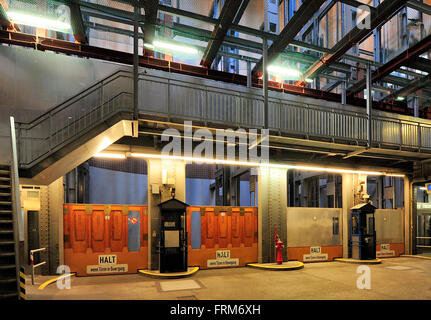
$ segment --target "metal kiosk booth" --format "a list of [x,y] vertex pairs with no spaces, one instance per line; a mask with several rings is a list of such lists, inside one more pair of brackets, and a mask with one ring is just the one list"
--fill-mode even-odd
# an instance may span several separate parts
[[374,214],[376,209],[371,203],[363,203],[351,208],[351,223],[350,228],[349,251],[349,258],[360,260],[372,260],[376,259],[376,243],[375,220]]
[[186,209],[188,205],[176,199],[173,198],[160,204],[159,204],[161,216],[160,250],[159,259],[160,273],[180,272],[184,272],[188,271],[188,253],[187,242],[188,238],[186,224]]

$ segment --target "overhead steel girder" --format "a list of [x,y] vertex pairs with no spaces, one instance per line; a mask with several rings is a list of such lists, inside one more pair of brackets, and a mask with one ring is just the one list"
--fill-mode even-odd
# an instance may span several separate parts
[[[281,52],[286,48],[300,31],[303,27],[313,16],[320,8],[325,2],[325,0],[305,0],[302,4],[299,9],[292,18],[283,29],[271,46],[268,49],[267,62],[268,66],[277,56]],[[259,63],[254,67],[253,72],[261,71],[263,63],[263,59],[261,59]]]
[[88,44],[88,39],[85,25],[84,24],[82,19],[82,15],[80,7],[79,2],[78,0],[74,0],[72,4],[69,5],[71,18],[71,24],[73,32],[73,35],[76,41],[77,41],[84,44]]
[[242,0],[242,2],[240,8],[239,8],[237,13],[234,19],[232,24],[239,24],[240,21],[249,3],[249,0]]
[[365,4],[355,0],[339,0],[339,2],[340,2],[353,7],[358,8],[365,5],[369,7],[372,13],[376,8]]
[[229,28],[237,14],[242,2],[237,0],[226,0],[223,6],[218,22],[215,26],[213,31],[211,35],[211,39],[209,40],[201,61],[201,65],[210,68],[223,42],[227,32]]
[[389,1],[383,1],[378,7],[371,11],[371,28],[361,28],[360,26],[356,26],[347,34],[332,48],[331,53],[326,54],[303,74],[302,81],[305,81],[306,78],[312,78],[319,74],[324,68],[336,61],[355,45],[372,34],[373,30],[379,27],[396,14],[407,2],[407,0],[391,0]]
[[[128,25],[133,25],[133,13],[128,11],[112,8],[97,4],[84,2],[80,1],[81,9],[84,14],[98,18],[112,21]],[[260,43],[245,39],[228,36],[224,39],[226,44],[241,50],[261,54],[262,48]],[[211,35],[211,31],[173,22],[173,30],[183,33],[189,37],[204,41],[208,41]],[[333,52],[329,49],[297,40],[292,40],[291,45],[308,50],[324,54]],[[248,32],[252,29],[256,36],[268,36],[268,39],[276,39],[277,35],[246,27],[241,26],[237,29],[233,25],[231,28],[243,33],[245,28],[246,33],[253,34]],[[358,57],[345,54],[343,58],[361,63],[370,63],[376,66],[381,66],[382,64]],[[181,17],[188,17],[189,12],[179,9],[159,5],[159,11],[174,14],[168,9],[161,10],[160,8],[170,8],[178,15],[178,10],[181,11]],[[396,84],[403,81],[401,77],[397,83],[394,76],[389,76],[392,80],[387,82]],[[143,22],[146,20],[144,15],[139,16],[141,28],[143,29]],[[399,72],[407,74],[413,73],[400,69]],[[200,15],[192,13],[189,14],[200,16],[196,20],[201,21]],[[202,16],[202,19],[217,20]]]
[[0,27],[7,28],[12,26],[12,24],[7,15],[5,10],[4,9],[2,1],[0,0]]
[[159,0],[137,0],[141,6],[143,6],[145,10],[145,12],[144,37],[145,35],[144,41],[151,44],[153,43],[155,35],[155,26],[157,21],[158,7]]
[[[81,10],[91,16],[131,25],[129,23],[134,21],[132,12],[113,8],[97,4],[80,1]],[[163,12],[170,15],[200,22],[205,22],[209,24],[215,25],[218,20],[213,18],[180,9],[159,4],[159,12]],[[262,50],[262,44],[260,43],[240,38],[227,36],[225,39],[226,44],[250,52],[261,54]],[[210,37],[211,33],[210,31],[187,25],[176,23],[174,22],[173,27],[175,30],[183,32],[190,37],[200,40],[207,41]],[[230,29],[260,38],[264,37],[269,40],[275,41],[278,35],[239,25],[232,24]],[[331,53],[332,50],[319,46],[296,40],[292,40],[290,45],[323,54]],[[342,58],[361,63],[370,63],[375,66],[381,66],[382,64],[351,55],[345,54]],[[145,22],[145,16],[140,14],[139,18],[140,22]],[[124,0],[117,0],[115,1],[131,5],[130,3]],[[398,71],[402,73],[410,74],[410,72],[403,70]],[[66,0],[57,0],[55,1],[66,2]]]
[[[373,73],[372,78],[372,82],[376,82],[398,69],[402,66],[406,66],[412,61],[424,53],[431,49],[431,34],[426,37],[410,48],[403,52],[399,55],[384,65],[380,67]],[[349,95],[359,92],[365,88],[365,78],[355,84],[350,90]]]
[[431,74],[431,60],[425,58],[419,57],[417,57],[417,58],[413,60],[408,62],[405,66],[410,68],[423,71]]
[[408,1],[407,6],[412,9],[414,9],[420,12],[427,14],[427,15],[431,15],[431,6],[419,1],[414,1]]
[[427,86],[431,83],[431,74],[430,74],[426,76],[415,80],[415,81],[410,82],[407,86],[389,95],[382,99],[383,100],[381,101],[394,99],[401,96],[404,97],[416,92],[421,89]]

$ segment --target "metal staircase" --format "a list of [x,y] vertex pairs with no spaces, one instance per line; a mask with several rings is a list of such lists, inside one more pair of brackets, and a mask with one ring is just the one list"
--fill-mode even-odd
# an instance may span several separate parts
[[16,257],[16,251],[14,233],[13,211],[12,204],[12,193],[11,172],[9,166],[0,165],[0,299],[18,299],[19,295],[19,280],[17,272]]
[[119,121],[133,118],[133,108],[131,88],[133,87],[132,74],[124,70],[120,70],[98,82],[88,88],[56,106],[29,123],[22,123],[16,122],[17,128],[17,134],[19,162],[20,169],[25,177],[32,177],[43,169],[50,166],[55,160],[61,158],[99,133]]

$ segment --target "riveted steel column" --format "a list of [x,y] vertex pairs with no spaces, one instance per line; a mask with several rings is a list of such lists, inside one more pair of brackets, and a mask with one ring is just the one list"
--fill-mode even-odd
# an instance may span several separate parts
[[343,254],[343,258],[348,258],[349,252],[349,244],[350,222],[350,210],[354,205],[354,174],[348,173],[342,174],[342,234]]
[[249,61],[247,61],[247,86],[249,89],[252,85],[252,77],[251,66],[251,62]]
[[[159,269],[159,254],[160,234],[161,220],[160,211],[158,205],[162,202],[171,199],[170,185],[164,184],[163,181],[162,174],[165,169],[167,177],[174,180],[175,198],[181,201],[185,202],[186,198],[185,175],[186,164],[182,161],[151,159],[147,159],[148,181],[148,269],[153,270]],[[160,191],[157,192],[152,188],[156,188]]]
[[139,19],[140,9],[139,2],[135,0],[134,9],[134,43],[133,50],[134,48],[133,65],[133,77],[134,81],[133,96],[133,100],[134,120],[138,120],[139,93],[139,35],[138,37],[139,29]]
[[367,137],[368,141],[367,143],[367,147],[370,148],[372,147],[372,95],[372,84],[371,65],[367,63],[366,81],[367,87],[366,85],[367,97],[367,120],[368,118],[367,125]]
[[277,229],[277,233],[284,245],[283,256],[284,261],[288,260],[287,251],[287,169],[279,169],[275,168],[261,167],[258,172],[259,175],[258,180],[258,263],[268,263],[276,261],[275,242],[275,229]]
[[264,108],[264,128],[267,129],[269,128],[269,115],[268,94],[268,81],[267,60],[267,39],[263,37],[263,88]]

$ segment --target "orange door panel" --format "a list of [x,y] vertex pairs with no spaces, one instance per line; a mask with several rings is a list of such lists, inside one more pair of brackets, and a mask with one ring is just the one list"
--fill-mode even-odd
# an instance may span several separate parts
[[121,252],[124,246],[124,243],[123,238],[125,237],[124,232],[124,220],[123,215],[121,211],[120,211],[115,210],[111,212],[110,219],[110,226],[111,232],[110,241],[111,251],[114,252]]
[[103,211],[94,211],[93,210],[91,224],[92,222],[92,246],[93,252],[104,252],[105,250],[105,212]]
[[[206,269],[212,264],[207,261],[216,259],[216,253],[220,250],[229,250],[231,259],[239,259],[239,266],[244,266],[248,263],[257,262],[257,208],[223,207],[189,207],[187,210],[187,230],[189,233],[189,249],[188,254],[190,266],[198,266],[202,269]],[[191,216],[192,212],[201,212],[201,244],[200,249],[192,249],[191,242],[191,233],[195,226],[191,229]]]
[[[78,276],[87,275],[110,274],[110,269],[118,268],[119,272],[112,272],[116,274],[123,273],[136,273],[138,269],[146,269],[148,264],[148,231],[147,206],[99,205],[90,205],[64,204],[64,238],[65,264],[70,266],[72,272],[76,272]],[[140,237],[138,252],[128,252],[128,217],[129,211],[138,211],[140,220],[140,233],[136,236]],[[99,255],[108,256],[116,255],[116,265],[112,266],[105,266],[100,264]]]

